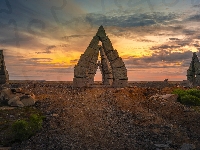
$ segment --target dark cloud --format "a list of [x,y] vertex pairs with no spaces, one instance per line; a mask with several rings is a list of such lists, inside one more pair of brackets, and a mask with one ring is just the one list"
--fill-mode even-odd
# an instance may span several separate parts
[[52,46],[46,46],[48,47],[44,50],[46,51],[38,52],[34,52],[38,54],[44,53],[49,54],[53,52],[51,50],[57,47],[54,45],[50,45]]
[[[184,46],[192,46],[200,49],[199,43],[194,41],[194,39],[200,39],[198,28],[189,28],[191,27],[186,25],[193,22],[200,21],[200,14],[191,15],[184,20],[184,17],[178,14],[180,12],[172,13],[166,13],[158,12],[144,13],[140,11],[134,11],[131,8],[128,13],[118,12],[114,15],[110,13],[97,14],[100,12],[85,14],[83,15],[76,4],[68,1],[68,4],[61,7],[64,0],[54,1],[37,1],[13,0],[2,0],[0,3],[0,24],[1,28],[0,33],[0,43],[2,47],[9,51],[15,48],[20,46],[19,53],[20,51],[24,54],[23,58],[20,54],[13,53],[5,56],[6,63],[11,73],[11,76],[16,76],[22,73],[28,76],[34,74],[35,78],[42,69],[43,74],[49,75],[52,71],[55,75],[58,72],[65,74],[66,73],[73,73],[73,67],[68,66],[64,67],[65,63],[60,63],[54,64],[50,58],[30,58],[29,50],[39,54],[44,53],[48,54],[53,53],[55,48],[66,49],[61,47],[66,47],[70,50],[74,50],[79,51],[81,44],[89,43],[89,36],[93,37],[98,26],[102,24],[105,28],[107,33],[119,38],[123,37],[127,39],[145,43],[140,50],[151,42],[156,42],[159,35],[162,40],[155,44],[151,49],[153,53],[152,56],[143,56],[142,58],[130,57],[124,60],[128,69],[135,68],[153,68],[174,67],[188,67],[192,56],[192,52],[170,52],[177,49],[182,50]],[[46,43],[44,41],[51,41],[55,40],[52,44],[59,40],[62,41],[54,45],[46,46],[52,42]],[[70,61],[70,63],[75,63],[79,60],[75,59]],[[119,3],[116,6],[124,10]],[[144,0],[146,6],[148,6],[148,2]],[[181,62],[181,65],[176,65],[177,62]],[[173,37],[184,37],[179,39]],[[52,14],[52,9],[56,11]],[[56,66],[61,66],[61,68],[56,68]],[[116,43],[112,39],[113,44]],[[164,39],[168,42],[163,42]],[[68,44],[63,44],[64,41]],[[75,45],[72,47],[68,47],[68,46]],[[195,5],[199,5],[196,2]]]
[[195,39],[200,39],[200,35],[196,35]]
[[44,65],[45,64],[46,66],[46,63],[51,63],[52,59],[50,58],[31,58],[29,59],[26,58],[18,60],[24,62],[24,65],[27,66]]
[[58,46],[62,47],[68,47],[70,45],[68,44],[62,44]]
[[152,40],[141,38],[137,38],[139,39],[134,40],[140,42],[145,42],[149,43],[150,42],[155,42]]
[[85,37],[90,35],[71,35],[69,36],[64,36],[61,38],[67,40],[65,39],[69,40],[68,39],[76,38],[80,38]]
[[44,43],[42,43],[40,39],[36,34],[32,34],[25,30],[26,29],[20,30],[19,29],[19,28],[16,23],[18,23],[14,20],[10,20],[8,24],[4,24],[0,22],[0,26],[2,30],[0,30],[0,36],[1,34],[0,41],[0,45],[1,43],[3,47],[12,47],[23,48],[29,51],[41,48],[45,46]]
[[176,31],[184,29],[184,27],[185,26],[181,25],[177,24],[179,25],[169,25],[168,28],[171,28],[172,31]]
[[159,50],[170,49],[174,49],[182,47],[178,45],[164,45],[166,44],[159,46],[154,46],[149,49],[152,50]]
[[200,7],[200,4],[197,4],[193,5],[193,7],[198,8]]
[[134,14],[122,16],[107,16],[99,14],[88,14],[86,17],[86,21],[90,22],[91,23],[96,25],[100,25],[102,24],[106,26],[110,26],[127,27],[132,27],[145,26],[149,26],[154,25],[158,23],[165,24],[165,22],[173,21],[173,20],[177,18],[177,16],[173,13],[166,14],[158,12],[159,13],[152,13],[138,14]]
[[[133,57],[127,58],[129,59],[124,59],[125,64],[129,67],[127,68],[160,68],[173,67],[177,68],[181,66],[188,66],[188,64],[191,60],[192,56],[192,52],[190,51],[182,52],[176,52],[172,53],[163,50],[152,54],[152,56],[144,56],[140,58]],[[177,62],[181,62],[181,64],[177,66]]]
[[176,40],[181,40],[178,38],[168,38],[173,41]]
[[198,44],[193,44],[194,47],[198,47],[199,49],[200,45]]
[[70,63],[77,63],[78,61],[78,59],[73,59],[75,60],[70,60]]
[[49,51],[50,50],[56,47],[55,45],[50,45],[52,46],[49,46],[45,49]]
[[197,31],[192,29],[184,29],[183,32],[183,34],[188,35],[195,35],[193,34],[197,33]]
[[0,13],[4,13],[11,14],[12,12],[12,8],[9,1],[7,0],[3,1],[3,0],[0,1],[0,6],[4,6],[6,8],[1,8],[0,11]]
[[37,70],[37,72],[45,72],[58,73],[73,73],[74,72],[74,68],[69,66],[65,66],[67,67],[61,67],[57,68],[59,67],[55,68],[47,68],[44,70]]
[[200,21],[200,14],[194,14],[196,15],[189,16],[188,21]]

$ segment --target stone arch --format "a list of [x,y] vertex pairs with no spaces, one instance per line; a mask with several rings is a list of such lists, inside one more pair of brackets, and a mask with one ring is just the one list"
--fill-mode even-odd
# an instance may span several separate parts
[[[117,50],[114,49],[110,40],[106,34],[104,29],[103,26],[100,26],[95,36],[94,36],[85,52],[81,56],[79,60],[77,65],[75,66],[73,83],[74,87],[80,87],[89,86],[93,84],[94,82],[94,77],[98,67],[98,65],[100,65],[103,79],[102,81],[104,85],[111,85],[114,87],[125,87],[127,84],[128,79],[127,74],[127,70],[123,61],[121,57],[119,57]],[[101,60],[101,64],[98,64],[97,59],[98,61],[98,56],[100,50]],[[102,47],[98,45],[99,41],[103,42],[102,43]]]

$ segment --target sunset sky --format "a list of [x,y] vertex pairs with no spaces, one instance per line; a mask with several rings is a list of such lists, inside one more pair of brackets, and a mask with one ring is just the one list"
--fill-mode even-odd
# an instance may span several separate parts
[[[74,66],[82,53],[84,52],[92,39],[95,35],[100,25],[103,25],[108,36],[112,42],[113,46],[117,50],[124,61],[127,68],[129,81],[154,81],[163,80],[167,78],[171,81],[178,81],[186,79],[186,72],[189,66],[192,56],[192,52],[196,52],[200,56],[200,0],[106,0],[0,0],[0,49],[4,49],[5,62],[11,80],[43,80],[66,81],[72,81]],[[100,70],[98,70],[95,80],[101,80]]]

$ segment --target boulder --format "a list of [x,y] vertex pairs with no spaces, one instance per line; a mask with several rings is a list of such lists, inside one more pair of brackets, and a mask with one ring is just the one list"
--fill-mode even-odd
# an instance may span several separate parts
[[15,94],[12,93],[11,89],[7,88],[6,88],[2,90],[1,93],[0,97],[0,101],[3,101],[11,99],[16,96],[15,95]]
[[196,147],[192,144],[190,144],[184,143],[181,147],[181,149],[179,150],[194,150],[195,148]]
[[161,95],[161,99],[162,98],[166,100],[176,102],[178,97],[178,95],[174,94],[167,94],[165,95]]
[[20,101],[18,100],[13,102],[9,105],[11,106],[20,107],[24,107],[24,104]]
[[22,89],[20,88],[11,88],[12,93],[13,92],[20,93],[22,92]]
[[20,88],[5,88],[1,91],[0,98],[0,103],[4,103],[10,106],[14,106],[21,107],[34,105],[36,101],[35,96],[33,93],[25,93],[27,94],[22,93],[22,89]]
[[8,101],[8,105],[18,107],[24,107],[24,104],[21,102],[19,97],[17,96],[16,96],[12,98]]
[[15,101],[20,101],[20,98],[17,96],[14,97],[8,100],[8,105],[13,105],[11,104],[17,102]]
[[25,106],[30,106],[34,105],[36,101],[35,98],[30,95],[27,95],[27,97],[23,97],[21,100],[21,101],[24,105]]

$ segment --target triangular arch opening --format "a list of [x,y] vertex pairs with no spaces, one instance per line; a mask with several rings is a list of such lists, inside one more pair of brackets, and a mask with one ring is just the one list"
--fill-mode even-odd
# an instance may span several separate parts
[[[114,50],[112,44],[110,40],[106,34],[104,29],[103,26],[100,26],[95,36],[94,36],[85,52],[81,56],[79,60],[77,65],[75,66],[74,73],[73,86],[76,87],[80,87],[89,86],[93,84],[94,84],[94,80],[96,72],[97,73],[99,73],[99,71],[97,72],[98,67],[100,67],[101,72],[102,76],[102,83],[105,85],[111,85],[114,87],[125,87],[127,84],[128,79],[127,74],[127,70],[123,61],[121,57],[119,57],[117,50]],[[100,52],[101,60],[99,65],[98,63],[99,51]]]

